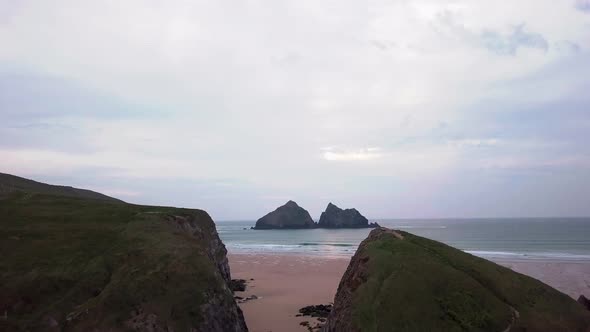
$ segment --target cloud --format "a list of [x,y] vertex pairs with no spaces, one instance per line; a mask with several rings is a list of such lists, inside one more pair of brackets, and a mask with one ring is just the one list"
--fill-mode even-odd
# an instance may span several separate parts
[[[322,210],[325,198],[338,197],[379,216],[411,216],[417,213],[465,215],[459,203],[450,212],[448,188],[468,188],[457,194],[457,202],[471,197],[469,188],[476,188],[498,198],[513,187],[496,180],[511,172],[507,167],[483,168],[487,165],[509,165],[509,160],[535,163],[587,155],[590,124],[587,117],[590,35],[584,2],[541,0],[502,1],[435,1],[431,0],[348,2],[337,1],[207,2],[172,0],[160,3],[137,0],[94,3],[66,0],[48,2],[25,0],[11,3],[0,15],[0,170],[76,185],[140,193],[136,202],[202,207],[224,218],[254,218],[269,207],[258,202],[261,197],[294,197]],[[531,181],[522,193],[537,195],[542,203],[555,197],[540,192]],[[569,163],[570,171],[583,179],[590,178],[582,163]],[[534,205],[498,204],[511,213],[520,208],[534,211]],[[551,191],[558,192],[568,178],[556,173]],[[559,208],[589,212],[582,204],[566,203]],[[481,210],[467,212],[490,215],[502,213],[480,204]],[[228,204],[241,207],[235,211],[227,209]],[[462,177],[466,172],[485,173]]]
[[324,160],[331,161],[368,161],[378,159],[383,157],[383,153],[382,153],[380,148],[375,147],[356,149],[349,150],[330,147],[322,148],[322,156]]
[[547,52],[549,44],[545,38],[540,33],[526,32],[524,23],[513,27],[509,34],[503,35],[495,31],[488,30],[481,33],[480,37],[484,46],[491,51],[500,55],[515,55],[519,49],[524,47],[542,50],[542,51]]
[[578,53],[582,50],[581,49],[580,45],[576,43],[570,41],[564,40],[565,41],[560,41],[555,43],[553,47],[557,50],[560,51],[571,53]]
[[551,171],[560,170],[566,172],[578,169],[590,169],[590,155],[578,155],[580,154],[554,158],[550,158],[523,156],[516,156],[495,158],[481,161],[480,167],[484,169],[522,170],[541,171]]
[[457,15],[449,11],[444,11],[438,14],[437,19],[439,33],[448,34],[476,47],[482,47],[495,54],[500,55],[509,55],[514,56],[520,48],[527,48],[540,50],[546,52],[549,50],[549,43],[545,37],[540,33],[528,31],[525,23],[496,28],[486,27],[475,28],[466,26]]
[[576,0],[575,3],[575,5],[576,9],[577,9],[584,12],[590,12],[590,1],[588,0]]
[[498,139],[494,138],[488,138],[484,139],[463,139],[449,140],[449,144],[452,146],[459,147],[493,147],[498,145],[502,143],[502,141]]

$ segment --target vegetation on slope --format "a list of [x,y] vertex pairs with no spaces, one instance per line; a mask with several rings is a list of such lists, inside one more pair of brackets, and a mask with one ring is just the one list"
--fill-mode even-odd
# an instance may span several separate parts
[[74,188],[69,186],[50,185],[8,174],[0,173],[0,198],[1,198],[15,192],[35,193],[39,193],[62,196],[84,198],[111,201],[116,201],[121,202],[121,201],[112,197],[99,193],[90,190]]
[[373,231],[361,245],[352,260],[340,284],[333,309],[326,327],[327,331],[545,331],[587,331],[590,324],[590,313],[572,299],[539,281],[506,268],[435,241],[413,235],[409,233],[380,228]]
[[132,205],[113,200],[96,199],[20,191],[15,191],[0,198],[0,311],[7,317],[0,320],[0,330],[59,330],[76,331],[99,330],[122,331],[137,329],[156,331],[171,329],[178,331],[247,331],[239,309],[235,303],[227,285],[229,278],[225,248],[220,242],[211,219],[205,211]]

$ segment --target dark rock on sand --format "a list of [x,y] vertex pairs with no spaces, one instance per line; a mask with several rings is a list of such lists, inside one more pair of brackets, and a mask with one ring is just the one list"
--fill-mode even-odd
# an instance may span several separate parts
[[310,332],[319,331],[323,325],[319,323],[314,324],[316,325],[310,325],[312,324],[308,321],[303,321],[298,324],[300,325],[307,328],[308,332]]
[[244,291],[246,290],[246,280],[242,279],[232,279],[229,284],[230,289],[234,292],[239,291],[243,292]]
[[325,305],[322,304],[318,305],[312,305],[304,307],[300,309],[299,310],[300,316],[322,317],[328,317],[332,309],[332,305],[331,304]]
[[581,304],[588,310],[590,310],[590,300],[583,295],[580,295],[577,301],[577,302]]
[[376,228],[359,246],[339,284],[333,308],[323,329],[330,332],[369,331],[513,331],[542,332],[569,331],[590,332],[590,312],[570,297],[537,280],[441,243],[400,231],[395,231],[384,228]]
[[257,221],[254,229],[298,229],[313,228],[316,226],[308,211],[299,206],[296,202],[290,200],[284,205],[269,213]]
[[374,223],[369,224],[368,219],[363,216],[354,208],[344,210],[331,203],[329,203],[325,211],[321,215],[318,225],[319,228],[359,228],[378,227],[378,224]]

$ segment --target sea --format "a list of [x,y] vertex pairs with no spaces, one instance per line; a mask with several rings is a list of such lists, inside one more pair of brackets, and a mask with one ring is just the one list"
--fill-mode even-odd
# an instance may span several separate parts
[[[502,219],[384,219],[370,220],[388,228],[397,229],[439,241],[480,257],[495,260],[527,261],[531,260],[554,261],[590,262],[590,218],[504,218]],[[294,230],[254,230],[250,228],[256,221],[222,221],[216,222],[217,231],[230,253],[316,255],[329,257],[352,256],[362,240],[366,238],[371,229],[316,229]]]

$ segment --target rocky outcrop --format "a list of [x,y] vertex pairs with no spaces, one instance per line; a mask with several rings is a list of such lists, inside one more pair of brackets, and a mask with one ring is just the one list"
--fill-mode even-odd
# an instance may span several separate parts
[[406,232],[377,228],[361,243],[340,282],[334,302],[333,308],[323,329],[324,332],[377,331],[517,331],[538,332],[571,331],[585,332],[590,331],[590,312],[568,296],[539,281],[488,261],[435,241],[413,235]]
[[317,226],[320,228],[370,228],[378,227],[378,223],[369,223],[367,218],[363,216],[354,208],[344,210],[331,203],[329,203],[325,211],[321,215],[319,222]]
[[257,221],[254,229],[297,229],[314,228],[315,224],[308,211],[299,206],[296,202],[290,200],[284,205],[269,213]]

